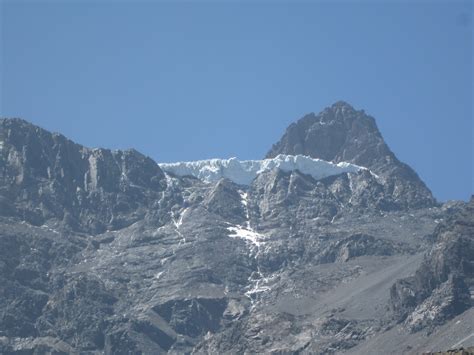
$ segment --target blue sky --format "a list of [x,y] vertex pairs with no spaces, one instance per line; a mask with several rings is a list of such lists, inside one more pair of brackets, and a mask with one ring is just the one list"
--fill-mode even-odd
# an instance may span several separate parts
[[280,137],[289,124],[309,112],[317,112],[341,98],[374,116],[388,144],[400,159],[413,167],[440,200],[469,198],[473,190],[473,137],[472,2],[440,1],[359,2],[231,1],[218,2],[108,1],[83,2],[69,1],[3,1],[1,9],[1,90],[0,115],[6,117],[21,117],[50,130],[59,132],[80,143],[91,147],[124,148],[133,147],[159,161],[194,160],[215,157],[261,158]]

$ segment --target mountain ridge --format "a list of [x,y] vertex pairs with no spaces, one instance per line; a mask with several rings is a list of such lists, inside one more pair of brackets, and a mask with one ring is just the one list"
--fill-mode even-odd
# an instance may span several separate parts
[[[265,158],[274,158],[277,154],[292,155],[302,155],[335,163],[344,162],[352,163],[366,168],[386,179],[386,193],[393,195],[399,204],[399,208],[433,206],[437,203],[430,191],[412,168],[405,164],[400,162],[385,143],[378,129],[374,118],[365,114],[364,110],[355,110],[350,104],[341,100],[326,108],[318,114],[310,113],[288,127],[282,138],[272,146]],[[81,146],[83,150],[102,150],[108,152],[134,152],[141,154],[133,149],[121,150],[111,150],[100,148],[89,148]],[[29,123],[21,119],[1,119],[4,120],[28,125]],[[326,126],[336,126],[328,131],[325,126],[321,132],[315,124]],[[357,142],[357,147],[344,148],[348,141],[350,146],[352,141]],[[301,137],[301,130],[312,133],[310,137]],[[305,146],[308,139],[312,142],[313,146]],[[360,144],[364,144],[370,148],[361,149]],[[72,143],[59,133],[58,136]],[[336,142],[336,146],[331,146],[330,142]],[[35,126],[45,132],[42,128]]]

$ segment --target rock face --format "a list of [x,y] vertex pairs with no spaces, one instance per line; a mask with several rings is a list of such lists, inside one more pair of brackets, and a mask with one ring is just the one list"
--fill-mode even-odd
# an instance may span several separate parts
[[474,291],[474,197],[470,202],[464,206],[448,209],[447,214],[447,219],[436,228],[434,233],[435,243],[414,276],[397,281],[391,288],[391,305],[398,320],[403,322],[412,332],[442,324],[461,313],[472,306],[472,302],[470,289]]
[[[342,139],[319,142],[310,118],[305,129],[298,128],[306,145],[321,158],[337,163],[344,160],[367,167],[323,176],[275,166],[257,172],[245,185],[225,178],[212,180],[163,171],[157,163],[137,152],[87,148],[18,119],[3,119],[0,123],[0,354],[82,353],[87,354],[224,353],[396,353],[403,342],[407,353],[435,350],[429,345],[436,341],[453,342],[457,347],[471,345],[469,336],[474,330],[472,319],[473,261],[472,202],[437,205],[416,174],[399,175],[405,167],[389,151],[371,120],[340,103],[318,115],[327,126],[344,124],[343,136],[365,143],[356,147]],[[306,154],[305,149],[286,153]],[[273,150],[282,149],[285,138]],[[383,164],[391,156],[391,163]]]
[[133,150],[125,151],[112,151],[104,149],[89,149],[76,144],[58,134],[53,134],[19,119],[8,120],[2,119],[0,123],[0,139],[2,143],[0,154],[0,214],[4,216],[22,215],[26,222],[36,225],[41,225],[48,219],[63,220],[64,224],[78,230],[97,233],[110,229],[122,228],[142,218],[147,210],[152,208],[166,185],[163,172],[154,161]]
[[279,142],[274,145],[266,157],[271,158],[281,154],[295,155],[300,154],[337,163],[343,161],[366,167],[386,180],[386,193],[392,196],[398,208],[434,206],[435,201],[431,193],[415,172],[407,165],[399,161],[384,141],[378,129],[374,118],[365,114],[364,110],[358,111],[341,100],[317,115],[313,113],[305,116],[297,122],[290,125]]

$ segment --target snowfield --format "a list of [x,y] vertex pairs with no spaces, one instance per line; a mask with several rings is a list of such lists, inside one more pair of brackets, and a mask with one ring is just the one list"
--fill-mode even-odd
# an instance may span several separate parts
[[214,159],[189,162],[163,163],[159,164],[160,168],[169,173],[180,176],[193,176],[207,182],[215,182],[223,178],[226,178],[240,185],[249,185],[258,174],[277,168],[286,172],[297,170],[304,174],[310,175],[317,180],[322,179],[326,177],[343,173],[353,173],[366,168],[345,162],[334,163],[301,155],[279,155],[272,159],[256,160],[247,160],[241,161],[236,158],[224,159]]

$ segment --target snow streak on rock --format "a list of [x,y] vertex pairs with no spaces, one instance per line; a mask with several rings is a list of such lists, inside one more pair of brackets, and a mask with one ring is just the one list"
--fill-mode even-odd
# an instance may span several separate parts
[[256,261],[257,270],[249,278],[249,284],[246,288],[245,295],[250,299],[253,309],[261,294],[272,289],[268,284],[268,283],[274,280],[275,276],[265,277],[262,272],[258,258],[265,244],[266,236],[263,235],[257,232],[251,227],[249,209],[248,193],[241,190],[239,192],[241,199],[241,204],[244,209],[246,218],[245,226],[240,225],[230,226],[226,229],[230,232],[229,237],[234,238],[242,238],[250,246],[250,252],[249,256],[254,257]]

